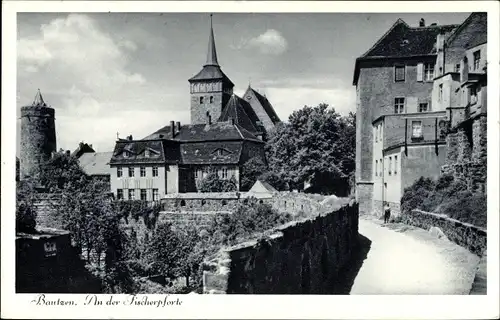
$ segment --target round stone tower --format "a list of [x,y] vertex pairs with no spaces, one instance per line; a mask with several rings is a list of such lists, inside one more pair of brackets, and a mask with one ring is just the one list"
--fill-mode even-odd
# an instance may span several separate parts
[[52,153],[56,151],[55,112],[55,110],[47,105],[43,99],[39,89],[32,104],[21,108],[21,134],[20,157],[20,179],[32,178],[36,179],[38,177],[40,166],[51,158]]

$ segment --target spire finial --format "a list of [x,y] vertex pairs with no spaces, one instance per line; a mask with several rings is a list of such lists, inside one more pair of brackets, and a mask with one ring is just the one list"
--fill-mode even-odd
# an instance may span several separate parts
[[210,65],[219,66],[217,59],[214,36],[212,18],[213,14],[210,14],[210,29],[209,40],[207,58],[205,66],[206,65]]
[[40,89],[38,88],[36,95],[32,104],[34,106],[46,106],[46,105],[43,99]]

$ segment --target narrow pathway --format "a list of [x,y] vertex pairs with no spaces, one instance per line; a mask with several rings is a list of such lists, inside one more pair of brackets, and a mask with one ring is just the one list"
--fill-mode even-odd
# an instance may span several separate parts
[[468,294],[471,288],[479,258],[465,249],[447,240],[443,240],[431,235],[425,230],[414,228],[401,228],[394,230],[382,225],[377,221],[360,218],[359,225],[359,233],[364,237],[369,248],[365,248],[366,255],[350,289],[350,294]]

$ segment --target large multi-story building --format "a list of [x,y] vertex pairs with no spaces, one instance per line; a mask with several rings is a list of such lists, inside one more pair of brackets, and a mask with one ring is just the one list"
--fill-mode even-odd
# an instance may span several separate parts
[[487,13],[472,13],[443,44],[444,49],[438,57],[438,63],[444,67],[434,80],[433,100],[437,104],[441,104],[447,111],[447,119],[449,123],[449,129],[446,137],[447,147],[446,163],[441,170],[465,182],[470,191],[486,193],[487,149]]
[[399,18],[390,29],[363,55],[356,59],[353,83],[356,87],[357,96],[356,107],[356,195],[362,214],[381,214],[384,202],[388,202],[396,215],[400,212],[400,200],[404,190],[420,177],[438,177],[446,158],[445,141],[447,124],[445,106],[432,100],[433,83],[437,68],[442,68],[435,60],[443,49],[436,40],[445,39],[453,33],[458,25],[434,25],[426,26],[422,18],[418,27],[412,27]]
[[356,60],[353,84],[357,90],[356,194],[362,213],[380,215],[384,202],[388,202],[397,215],[400,211],[400,202],[404,189],[421,177],[437,178],[443,173],[449,173],[466,181],[471,190],[484,192],[486,183],[486,66],[487,18],[486,13],[472,13],[461,25],[435,25],[425,26],[425,21],[421,20],[418,27],[411,27],[400,19],[362,56]]
[[210,28],[208,50],[206,62],[201,71],[189,80],[191,99],[191,124],[183,125],[179,122],[170,121],[170,125],[161,128],[141,140],[134,140],[131,136],[117,141],[109,163],[111,170],[111,189],[118,199],[132,200],[136,199],[149,200],[158,200],[166,194],[198,191],[200,181],[210,172],[215,172],[223,179],[234,179],[239,186],[240,167],[252,157],[261,157],[265,162],[264,141],[269,131],[280,121],[269,101],[249,86],[242,99],[233,93],[234,85],[222,70],[218,62],[212,24]]

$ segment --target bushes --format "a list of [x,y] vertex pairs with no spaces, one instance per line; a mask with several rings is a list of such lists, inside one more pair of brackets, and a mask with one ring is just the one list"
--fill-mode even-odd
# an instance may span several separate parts
[[473,193],[467,190],[467,186],[463,181],[455,180],[453,176],[449,175],[443,175],[437,181],[427,178],[422,177],[411,186],[406,189],[401,200],[401,208],[403,214],[408,214],[414,209],[420,209],[424,211],[446,214],[450,217],[460,221],[473,224],[480,227],[486,227],[486,216],[487,212],[486,201],[486,195]]
[[228,192],[237,191],[238,189],[237,183],[235,177],[231,177],[231,179],[227,180],[219,178],[218,174],[215,172],[211,172],[200,182],[199,189],[200,192]]

